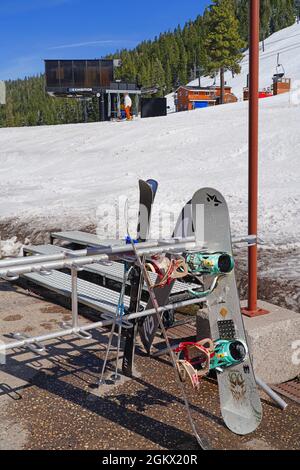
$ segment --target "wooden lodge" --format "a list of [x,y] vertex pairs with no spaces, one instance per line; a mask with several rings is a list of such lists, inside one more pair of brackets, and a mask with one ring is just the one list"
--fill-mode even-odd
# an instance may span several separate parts
[[[201,108],[205,108],[210,106],[214,106],[220,104],[221,90],[220,86],[201,87],[193,86],[180,86],[177,90],[177,97],[176,108],[177,112],[184,111],[188,111]],[[232,87],[225,85],[225,90],[224,103],[238,102],[238,100],[232,92]]]

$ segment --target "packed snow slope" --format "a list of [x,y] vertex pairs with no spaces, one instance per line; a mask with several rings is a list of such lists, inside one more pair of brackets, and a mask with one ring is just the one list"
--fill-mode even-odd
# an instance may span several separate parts
[[[283,65],[283,70],[280,66],[277,72],[285,71],[286,77],[291,78],[295,86],[299,88],[300,84],[300,24],[296,23],[292,26],[284,29],[275,33],[265,40],[265,51],[260,43],[260,89],[269,88],[272,84],[272,77],[276,73],[277,59],[279,53],[279,63]],[[249,72],[249,52],[247,50],[241,63],[241,73],[233,78],[231,72],[226,72],[225,81],[233,87],[233,92],[237,97],[242,98],[243,94],[243,87],[247,86],[247,76]],[[201,85],[205,86],[213,82],[212,78],[203,78]],[[198,84],[198,80],[190,83]]]
[[[199,187],[214,187],[223,192],[229,203],[234,235],[247,234],[247,172],[248,158],[247,145],[248,103],[241,102],[233,104],[189,112],[173,114],[167,116],[119,123],[99,123],[27,128],[0,128],[0,222],[3,228],[8,220],[12,221],[10,236],[22,226],[25,234],[34,240],[34,233],[55,227],[71,229],[92,225],[98,226],[98,234],[115,236],[107,226],[113,221],[104,216],[104,204],[111,204],[122,195],[130,196],[131,201],[137,201],[137,178],[157,178],[160,183],[153,220],[157,223],[159,209],[163,218],[173,207],[176,214]],[[259,212],[260,236],[269,244],[294,244],[299,239],[300,123],[300,96],[287,94],[260,101],[260,203]]]
[[[260,45],[260,89],[269,88],[272,84],[272,78],[275,73],[285,71],[287,77],[292,79],[293,87],[300,88],[300,24],[296,23],[292,26],[284,29],[275,33],[265,40],[264,51],[262,42]],[[249,72],[249,50],[247,50],[241,62],[241,73],[233,77],[230,71],[225,72],[225,79],[228,85],[232,86],[233,93],[241,100],[243,99],[243,88],[247,86],[247,76]],[[208,86],[214,84],[214,80],[210,77],[201,77],[201,86]],[[175,110],[174,99],[174,94],[167,95],[168,105],[171,112]],[[189,85],[193,85],[198,86],[199,80],[190,81]],[[283,67],[277,69],[278,57],[279,53],[279,62]],[[216,76],[216,83],[219,84],[219,76]]]

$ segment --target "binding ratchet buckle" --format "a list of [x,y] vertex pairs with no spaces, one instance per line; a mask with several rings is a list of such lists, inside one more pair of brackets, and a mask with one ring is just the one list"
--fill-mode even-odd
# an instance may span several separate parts
[[212,369],[222,373],[227,369],[242,363],[246,360],[248,353],[248,349],[246,343],[241,340],[218,340],[214,342],[210,339],[205,339],[198,342],[182,342],[175,351],[177,355],[177,366],[180,377],[182,381],[189,379],[193,387],[198,388],[200,383],[200,379],[208,374]]

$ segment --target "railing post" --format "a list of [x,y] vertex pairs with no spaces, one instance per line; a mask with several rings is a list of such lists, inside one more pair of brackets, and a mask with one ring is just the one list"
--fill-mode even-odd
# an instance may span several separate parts
[[71,270],[71,274],[72,290],[71,294],[72,308],[72,328],[77,328],[78,326],[78,294],[77,273],[77,268],[72,266]]

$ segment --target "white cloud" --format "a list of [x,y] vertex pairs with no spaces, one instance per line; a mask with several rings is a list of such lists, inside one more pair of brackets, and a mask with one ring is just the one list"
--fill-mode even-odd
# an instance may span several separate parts
[[68,44],[55,46],[49,48],[48,50],[54,50],[72,48],[83,47],[87,46],[106,45],[110,44],[114,45],[118,44],[131,43],[131,41],[118,39],[120,40],[103,40],[89,41],[77,43]]

